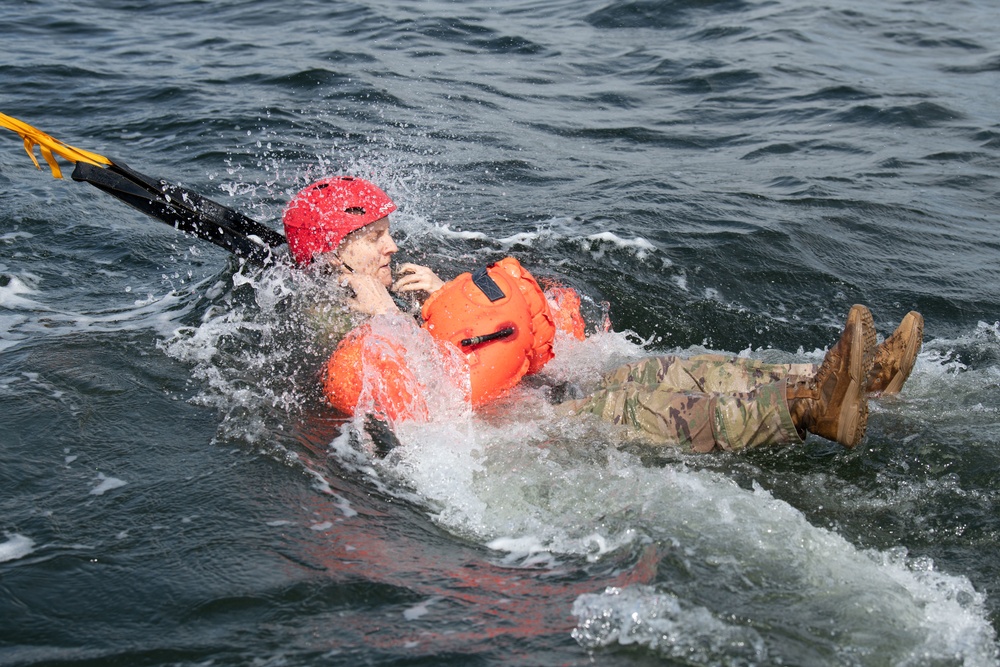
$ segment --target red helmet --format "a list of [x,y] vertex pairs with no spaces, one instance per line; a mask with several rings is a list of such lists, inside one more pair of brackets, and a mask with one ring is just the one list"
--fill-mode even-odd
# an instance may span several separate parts
[[315,182],[303,189],[290,201],[283,214],[283,223],[289,247],[296,262],[302,264],[310,264],[314,255],[335,250],[347,234],[383,218],[396,210],[396,206],[382,190],[366,180],[350,176],[336,176]]

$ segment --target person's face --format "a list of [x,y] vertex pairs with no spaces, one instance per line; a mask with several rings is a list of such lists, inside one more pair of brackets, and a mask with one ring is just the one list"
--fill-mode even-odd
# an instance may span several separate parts
[[341,243],[336,253],[341,264],[354,273],[370,275],[376,277],[388,288],[392,283],[392,275],[390,265],[391,256],[399,250],[390,234],[389,218],[385,217],[347,235]]

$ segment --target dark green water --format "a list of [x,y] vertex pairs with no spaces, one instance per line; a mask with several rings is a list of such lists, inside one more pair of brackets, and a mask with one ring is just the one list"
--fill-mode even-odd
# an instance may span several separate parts
[[449,276],[510,253],[537,275],[574,285],[596,315],[606,301],[615,332],[561,347],[548,373],[556,379],[588,380],[616,362],[653,351],[725,351],[776,360],[819,360],[852,303],[868,303],[883,334],[914,308],[927,318],[924,349],[902,396],[874,402],[866,442],[851,452],[817,439],[798,447],[706,458],[643,450],[611,430],[550,420],[532,386],[489,412],[401,429],[402,448],[375,462],[317,400],[314,382],[323,351],[306,345],[282,302],[302,281],[286,272],[253,273],[210,245],[180,235],[87,186],[34,170],[14,133],[0,133],[0,665],[383,665],[394,664],[997,665],[1000,436],[999,128],[996,116],[1000,31],[990,2],[669,2],[178,2],[33,0],[0,6],[0,109],[71,143],[178,182],[275,227],[287,197],[315,176],[349,171],[380,182],[401,207],[393,220],[404,255]]

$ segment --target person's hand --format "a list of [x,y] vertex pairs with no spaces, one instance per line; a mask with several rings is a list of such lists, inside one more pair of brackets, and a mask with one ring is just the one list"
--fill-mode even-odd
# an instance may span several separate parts
[[392,286],[392,292],[424,292],[429,295],[437,291],[445,284],[432,270],[425,266],[409,263],[404,263],[399,268],[397,273],[399,277]]
[[372,315],[377,315],[399,310],[383,283],[377,277],[358,273],[343,273],[340,282],[341,286],[348,287],[353,291],[354,296],[348,298],[348,304],[354,311]]

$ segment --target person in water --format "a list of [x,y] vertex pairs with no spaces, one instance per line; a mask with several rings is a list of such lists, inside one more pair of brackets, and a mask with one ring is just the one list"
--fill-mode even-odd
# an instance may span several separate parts
[[[556,404],[558,415],[592,415],[633,430],[656,443],[682,446],[696,452],[735,451],[756,446],[801,443],[808,432],[852,448],[860,442],[866,430],[869,396],[897,394],[911,372],[922,341],[923,319],[918,312],[908,312],[895,332],[879,346],[871,312],[864,305],[855,305],[849,312],[845,329],[820,364],[773,364],[745,358],[706,354],[684,359],[673,355],[655,356],[619,367],[608,374],[589,395]],[[428,267],[410,263],[400,265],[394,282],[391,261],[398,249],[391,235],[389,215],[397,209],[391,199],[375,185],[357,177],[339,176],[315,182],[298,193],[284,210],[283,223],[290,250],[297,264],[334,272],[352,293],[348,305],[360,314],[379,315],[400,310],[392,295],[409,294],[428,298],[448,285]]]

